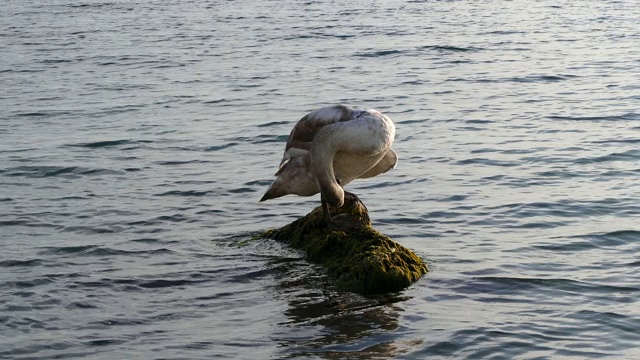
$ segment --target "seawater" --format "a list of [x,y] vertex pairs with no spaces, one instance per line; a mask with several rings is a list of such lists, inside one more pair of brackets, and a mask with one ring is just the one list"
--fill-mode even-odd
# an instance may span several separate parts
[[[538,359],[640,357],[639,251],[640,227],[640,9],[635,1],[390,1],[378,2],[264,1],[4,0],[0,12],[0,359],[68,358],[131,359],[399,358]],[[265,203],[256,203],[273,177],[291,126],[309,110],[337,103],[377,109],[389,115],[398,126],[394,148],[401,159],[395,171],[348,186],[366,202],[375,227],[426,259],[432,271],[405,292],[370,298],[334,290],[320,268],[305,261],[304,255],[266,239],[251,240],[259,231],[289,223],[319,205],[319,198],[288,197]]]

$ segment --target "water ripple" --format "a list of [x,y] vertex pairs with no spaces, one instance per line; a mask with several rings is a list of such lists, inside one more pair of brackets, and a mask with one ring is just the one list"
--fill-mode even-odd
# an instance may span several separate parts
[[[143,2],[58,0],[54,2],[8,1],[0,14],[0,37],[3,117],[0,123],[0,323],[3,337],[0,358],[154,358],[297,358],[560,358],[636,358],[640,329],[637,313],[640,194],[638,83],[638,6],[630,0],[590,2],[587,12],[583,3],[461,2],[416,1],[375,3],[170,1]],[[318,206],[318,198],[290,197],[258,205],[256,194],[265,190],[292,126],[308,110],[336,103],[379,109],[395,120],[398,167],[379,177],[349,185],[365,202],[375,227],[427,259],[431,273],[399,294],[368,298],[335,290],[321,269],[307,262],[302,254],[259,236],[264,229],[283,226]]]

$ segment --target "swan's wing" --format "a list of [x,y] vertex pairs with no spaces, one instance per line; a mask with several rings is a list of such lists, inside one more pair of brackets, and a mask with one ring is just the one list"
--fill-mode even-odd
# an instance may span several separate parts
[[327,125],[343,121],[348,121],[352,119],[354,111],[352,108],[342,105],[336,105],[315,110],[305,116],[295,125],[290,134],[286,145],[283,157],[277,175],[281,172],[285,163],[293,157],[303,155],[307,153],[315,136],[320,129]]
[[385,155],[376,165],[359,176],[357,178],[367,178],[374,177],[395,168],[398,160],[397,154],[390,148]]

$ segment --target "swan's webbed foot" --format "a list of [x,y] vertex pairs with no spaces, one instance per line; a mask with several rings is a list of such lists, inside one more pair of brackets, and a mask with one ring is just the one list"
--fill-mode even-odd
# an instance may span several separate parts
[[[329,204],[321,193],[321,198],[324,222],[330,231],[346,231],[362,225],[358,220],[348,213],[339,213],[333,216],[331,216]],[[345,191],[345,203],[352,203],[359,202],[366,210],[366,208],[362,202],[355,194]]]
[[[356,194],[350,192],[343,189],[344,195],[344,201],[346,202],[350,201],[354,202],[358,202],[364,207],[367,212],[368,210],[364,204],[359,198]],[[336,181],[342,188],[342,184],[340,179],[336,177]]]
[[368,210],[365,205],[359,198],[356,194],[346,191],[344,191],[345,202],[350,201],[355,202],[359,202],[364,208],[368,213]]
[[331,221],[327,223],[327,228],[331,231],[346,231],[362,225],[351,216],[346,214],[341,214],[333,217]]

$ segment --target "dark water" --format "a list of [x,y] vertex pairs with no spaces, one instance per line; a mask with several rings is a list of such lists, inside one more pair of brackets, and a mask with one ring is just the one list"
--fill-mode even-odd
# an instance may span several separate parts
[[[557,358],[640,358],[640,33],[640,9],[635,1],[528,2],[474,1],[299,2],[295,1],[4,1],[0,5],[0,324],[0,359],[68,358],[132,359],[237,358]],[[318,199],[289,197],[269,203],[256,203],[272,179],[291,125],[310,109],[336,103],[379,109],[396,120],[399,168],[378,178],[351,185],[367,205],[377,228],[427,259],[432,272],[403,293],[367,298],[333,290],[318,267],[307,263],[301,254],[266,239],[250,241],[257,231],[286,224],[318,205]]]

